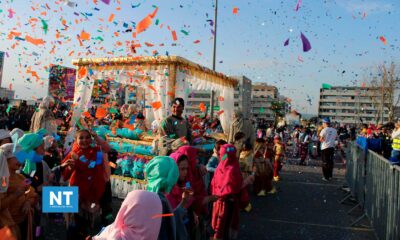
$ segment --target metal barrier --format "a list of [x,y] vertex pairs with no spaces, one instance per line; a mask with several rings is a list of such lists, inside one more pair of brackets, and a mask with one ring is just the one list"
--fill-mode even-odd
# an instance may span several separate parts
[[[381,156],[370,150],[366,151],[354,143],[351,146],[351,158],[347,159],[346,170],[346,179],[349,185],[351,191],[351,195],[355,197],[358,203],[350,212],[357,207],[361,207],[364,211],[364,215],[357,219],[352,225],[356,224],[365,216],[369,218],[379,240],[400,240],[400,167],[391,165],[389,161]],[[342,202],[348,198],[347,196]]]
[[365,210],[379,239],[392,240],[396,240],[400,239],[400,167],[391,165],[389,161],[381,156],[372,151],[368,151],[367,160],[366,192]]
[[366,151],[359,146],[355,143],[351,143],[350,147],[351,153],[351,159],[347,159],[346,164],[346,179],[349,185],[351,192],[346,198],[340,202],[344,202],[348,197],[352,196],[360,203],[356,206],[364,206],[365,194],[364,196],[365,186],[365,173],[366,155]]

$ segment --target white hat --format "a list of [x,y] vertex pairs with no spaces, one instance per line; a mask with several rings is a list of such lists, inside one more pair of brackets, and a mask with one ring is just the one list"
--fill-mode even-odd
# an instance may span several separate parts
[[8,131],[4,129],[0,129],[0,140],[6,139],[7,138],[11,138],[11,136],[9,132],[10,131]]
[[15,128],[10,132],[10,136],[14,136],[12,135],[16,134],[18,135],[17,140],[21,138],[24,134],[24,131],[18,128]]

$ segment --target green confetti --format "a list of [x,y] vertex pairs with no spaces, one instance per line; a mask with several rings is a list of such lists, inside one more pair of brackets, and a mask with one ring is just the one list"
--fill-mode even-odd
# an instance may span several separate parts
[[225,160],[228,156],[229,155],[225,154],[222,156],[222,160]]
[[186,30],[181,30],[181,32],[187,36],[188,34],[189,36],[189,32],[185,31]]
[[48,29],[48,25],[46,21],[41,18],[40,19],[42,24],[42,28],[43,28],[45,34],[47,34]]
[[105,40],[101,37],[99,36],[94,39],[97,40],[103,41]]
[[8,107],[6,111],[7,115],[9,113],[11,109],[11,105],[8,105]]
[[265,112],[264,108],[260,108],[260,113],[264,113]]
[[155,25],[158,25],[159,23],[159,19],[157,19],[155,23]]

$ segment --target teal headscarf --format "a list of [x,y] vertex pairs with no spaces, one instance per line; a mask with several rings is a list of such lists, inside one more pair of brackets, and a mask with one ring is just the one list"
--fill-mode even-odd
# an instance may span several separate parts
[[28,133],[30,134],[25,134],[23,137],[18,140],[18,143],[24,151],[28,152],[33,150],[43,144],[43,137],[41,134],[33,133]]
[[146,176],[147,182],[148,180],[147,189],[148,191],[157,193],[161,191],[161,190],[169,193],[178,180],[179,174],[178,167],[173,159],[169,157],[165,156],[157,156],[150,161],[146,166],[145,170]]

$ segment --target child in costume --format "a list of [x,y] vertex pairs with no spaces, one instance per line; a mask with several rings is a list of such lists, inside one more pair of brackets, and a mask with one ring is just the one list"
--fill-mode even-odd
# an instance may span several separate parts
[[[71,219],[68,219],[67,226],[68,228],[67,239],[84,239],[88,234],[87,230],[94,227],[93,226],[94,219],[100,215],[100,201],[105,191],[106,184],[109,180],[111,172],[108,161],[107,154],[111,149],[107,143],[99,137],[88,130],[79,130],[76,134],[76,138],[71,151],[65,158],[62,163],[73,160],[73,164],[64,169],[63,173],[63,177],[65,180],[69,180],[69,186],[79,186],[79,213],[73,215]],[[92,136],[97,144],[94,146]]]
[[274,157],[274,170],[273,179],[274,181],[278,181],[280,180],[279,171],[281,170],[283,161],[286,155],[285,154],[285,146],[281,143],[281,139],[279,136],[275,136],[274,139],[274,145],[273,149]]

